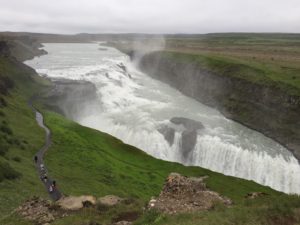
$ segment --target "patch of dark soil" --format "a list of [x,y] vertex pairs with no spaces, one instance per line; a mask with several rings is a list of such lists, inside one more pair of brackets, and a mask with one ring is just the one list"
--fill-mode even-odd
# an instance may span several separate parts
[[268,219],[268,224],[273,225],[293,225],[297,224],[297,221],[291,216],[273,216]]
[[139,212],[133,211],[131,212],[124,212],[120,213],[117,217],[113,218],[112,222],[114,223],[122,221],[127,221],[131,222],[137,220],[139,218],[140,214]]

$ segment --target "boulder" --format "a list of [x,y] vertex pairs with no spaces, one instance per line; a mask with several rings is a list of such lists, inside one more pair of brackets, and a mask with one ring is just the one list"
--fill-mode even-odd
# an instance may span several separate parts
[[106,206],[114,206],[120,203],[123,199],[117,196],[112,195],[108,195],[100,198],[98,198],[97,203],[99,203]]
[[96,198],[93,196],[77,196],[79,197],[71,196],[67,196],[69,197],[64,197],[57,201],[57,203],[62,209],[67,210],[77,210],[81,209],[87,205],[95,205],[96,203]]

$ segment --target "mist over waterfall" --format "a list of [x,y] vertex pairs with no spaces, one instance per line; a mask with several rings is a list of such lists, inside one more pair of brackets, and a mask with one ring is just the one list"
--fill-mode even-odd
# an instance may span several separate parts
[[39,73],[55,79],[60,78],[89,81],[95,85],[97,97],[92,103],[76,113],[65,112],[67,116],[84,125],[110,134],[129,144],[136,146],[154,157],[170,161],[174,161],[189,165],[199,166],[228,175],[249,179],[287,193],[300,193],[300,165],[290,152],[282,146],[261,134],[226,118],[216,110],[206,106],[184,95],[167,85],[151,78],[138,70],[131,62],[128,56],[112,48],[99,49],[99,44],[45,44],[45,50],[50,54],[25,62],[30,66],[36,69]]

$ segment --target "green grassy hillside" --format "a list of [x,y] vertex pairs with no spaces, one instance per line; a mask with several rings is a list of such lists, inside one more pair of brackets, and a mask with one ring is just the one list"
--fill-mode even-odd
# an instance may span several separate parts
[[[62,225],[66,224],[79,225],[93,224],[90,221],[95,221],[101,224],[110,224],[113,219],[127,212],[133,212],[142,216],[135,224],[252,224],[293,224],[289,222],[300,222],[299,214],[300,204],[299,197],[286,195],[260,185],[254,182],[227,176],[197,167],[186,167],[177,163],[168,162],[156,159],[129,145],[107,134],[81,126],[55,113],[46,110],[41,103],[39,106],[45,117],[46,123],[52,131],[53,144],[46,156],[46,162],[50,174],[57,182],[58,186],[63,193],[70,195],[76,195],[87,194],[99,197],[108,194],[114,194],[130,199],[127,203],[104,212],[99,209],[88,209],[75,213],[68,217],[55,221],[52,225]],[[34,93],[38,93],[47,88],[48,82],[40,78],[29,68],[9,57],[0,57],[0,76],[9,78],[13,84],[7,89],[7,93],[1,95],[1,99],[6,103],[1,105],[1,127],[7,127],[0,131],[2,144],[7,146],[7,150],[0,156],[0,169],[2,176],[0,183],[0,225],[31,225],[15,213],[10,214],[20,203],[31,196],[36,195],[47,198],[47,194],[38,178],[32,159],[35,153],[44,142],[44,131],[37,126],[33,114],[27,104],[28,100]],[[199,176],[208,175],[207,186],[211,189],[234,200],[234,205],[230,208],[225,208],[220,205],[212,211],[173,216],[166,216],[153,211],[143,213],[142,207],[148,202],[151,196],[158,195],[163,185],[165,179],[170,172],[177,172],[189,176]],[[244,198],[248,192],[266,192],[267,196],[254,200],[248,200]]]
[[[207,62],[206,67],[213,70],[220,70],[217,72],[223,72],[226,68],[227,74],[234,73],[240,77],[249,80],[261,82],[272,85],[282,87],[288,92],[299,95],[300,91],[300,34],[274,34],[236,33],[227,33],[222,34],[211,34],[195,36],[190,35],[182,36],[167,36],[165,50],[178,53],[184,53],[184,57],[201,61],[202,65]],[[221,73],[225,75],[226,73]]]
[[0,218],[10,212],[24,200],[33,195],[39,195],[46,196],[43,187],[39,181],[32,160],[37,149],[43,144],[44,138],[43,130],[38,127],[35,121],[33,113],[27,105],[28,100],[34,92],[39,90],[42,83],[32,70],[11,58],[0,56],[0,80],[9,80],[13,87],[9,88],[4,85],[8,82],[2,82],[2,90],[7,87],[6,92],[0,95],[1,100],[3,103],[0,108],[0,141],[1,145],[0,164]]
[[254,83],[261,84],[267,86],[277,87],[292,95],[300,96],[300,78],[299,73],[300,69],[290,70],[288,71],[283,69],[275,68],[275,66],[270,64],[264,64],[237,58],[227,57],[218,55],[208,54],[187,53],[179,52],[167,51],[162,53],[161,51],[162,57],[166,57],[175,62],[182,63],[194,63],[199,65],[203,70],[220,75],[232,77],[236,77],[242,79],[250,81]]
[[[53,133],[54,144],[47,155],[46,162],[50,169],[50,173],[59,181],[59,186],[63,192],[74,195],[91,194],[98,196],[113,194],[123,197],[136,199],[140,204],[149,201],[151,196],[157,196],[161,190],[165,179],[170,172],[177,172],[189,176],[201,176],[208,175],[207,185],[210,189],[218,192],[232,199],[235,204],[230,210],[221,206],[212,212],[195,213],[190,215],[166,216],[151,212],[140,219],[140,224],[238,224],[266,224],[273,219],[274,214],[284,221],[286,216],[293,215],[293,207],[300,207],[300,199],[294,196],[288,196],[250,181],[227,176],[197,167],[186,167],[179,164],[156,159],[129,145],[124,144],[119,140],[107,134],[81,126],[52,112],[46,112],[46,121]],[[255,200],[244,200],[248,192],[267,192],[267,197]],[[73,224],[81,224],[80,221],[87,215],[75,215]],[[64,224],[63,220],[54,224]],[[70,218],[64,220],[70,221]]]
[[[264,191],[277,196],[279,193],[250,181],[240,179],[227,176],[197,167],[186,167],[176,163],[167,162],[153,158],[135,147],[125,144],[119,140],[107,134],[81,126],[58,115],[50,112],[45,113],[47,124],[53,132],[53,137],[54,143],[51,150],[47,153],[46,163],[49,165],[50,173],[59,180],[61,190],[74,195],[94,193],[98,196],[109,194],[114,194],[126,197],[131,197],[149,200],[151,196],[158,195],[168,174],[172,172],[177,172],[189,176],[209,176],[208,183],[208,187],[232,199],[236,202],[241,202],[247,193],[255,191]],[[238,189],[234,188],[239,185]]]

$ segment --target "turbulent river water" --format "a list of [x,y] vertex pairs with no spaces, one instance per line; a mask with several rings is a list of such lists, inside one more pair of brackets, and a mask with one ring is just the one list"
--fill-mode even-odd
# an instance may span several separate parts
[[[99,49],[99,44],[45,44],[44,49],[50,54],[35,58],[26,63],[38,72],[51,78],[65,78],[75,80],[85,80],[94,83],[97,88],[97,107],[91,107],[83,110],[75,119],[80,124],[106,132],[117,137],[127,143],[135,146],[155,157],[166,160],[179,162],[188,165],[194,165],[199,166],[228,175],[249,179],[287,193],[300,193],[300,166],[298,162],[289,151],[277,143],[261,134],[226,118],[216,110],[206,106],[182,94],[168,85],[153,79],[138,70],[126,55],[113,48]],[[174,117],[183,117],[202,122],[204,128],[196,131],[196,142],[191,152],[187,155],[182,153],[182,134],[186,128],[169,121]],[[167,127],[172,128],[174,132],[172,142],[168,141],[162,133],[162,129]]]

